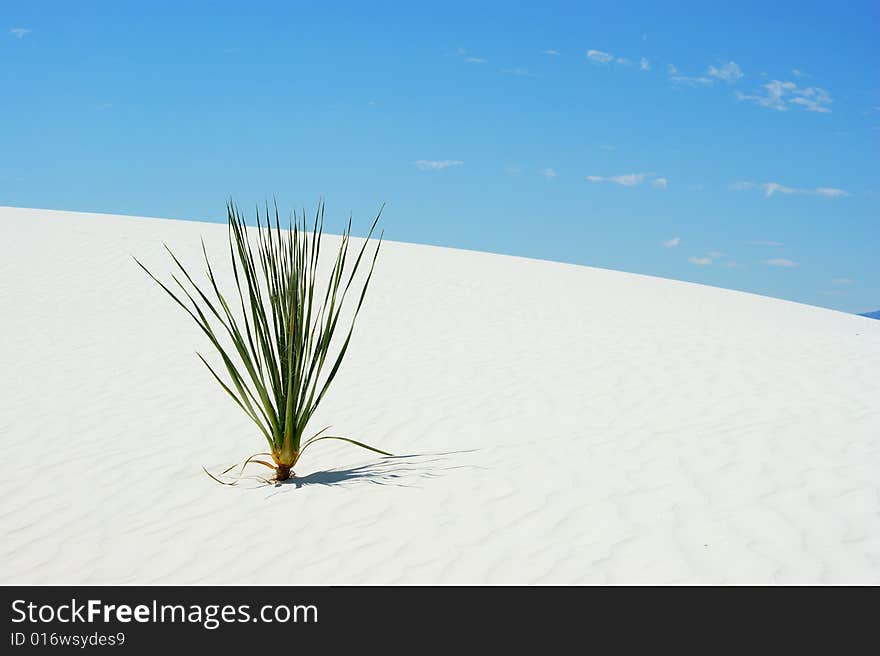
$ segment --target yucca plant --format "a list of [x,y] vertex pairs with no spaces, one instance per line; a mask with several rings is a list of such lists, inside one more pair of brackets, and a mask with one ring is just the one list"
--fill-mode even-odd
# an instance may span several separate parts
[[[171,276],[179,291],[163,283],[139,261],[135,260],[199,326],[221,358],[226,372],[225,380],[201,354],[197,354],[222,388],[257,426],[269,444],[269,451],[249,457],[244,464],[255,462],[274,470],[276,481],[288,480],[305,449],[320,440],[341,440],[384,455],[389,453],[347,437],[324,435],[326,428],[305,439],[307,426],[339,370],[351,340],[355,321],[364,301],[382,241],[380,234],[368,271],[360,290],[347,330],[341,329],[342,344],[334,341],[343,307],[380,217],[379,212],[352,265],[349,259],[351,218],[344,232],[324,289],[317,279],[324,223],[324,203],[320,202],[310,231],[304,213],[293,213],[284,230],[274,205],[274,226],[267,203],[264,219],[256,208],[256,239],[249,239],[245,219],[231,200],[227,204],[229,250],[235,282],[234,292],[224,294],[220,289],[202,240],[208,283],[203,290],[171,250],[165,245],[181,275]],[[272,464],[258,457],[271,456]]]

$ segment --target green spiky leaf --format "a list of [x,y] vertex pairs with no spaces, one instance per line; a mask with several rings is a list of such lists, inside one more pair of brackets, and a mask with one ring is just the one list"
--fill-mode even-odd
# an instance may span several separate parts
[[[344,230],[327,279],[319,281],[318,271],[323,235],[324,205],[320,202],[310,229],[305,213],[293,213],[286,229],[282,228],[276,204],[273,218],[267,203],[264,216],[257,207],[255,235],[250,236],[243,214],[230,200],[227,204],[229,251],[235,285],[229,291],[221,289],[203,242],[202,249],[207,270],[207,285],[200,285],[171,250],[166,247],[180,275],[171,275],[174,285],[165,285],[138,260],[138,265],[194,320],[216,351],[225,367],[225,377],[198,354],[216,382],[257,426],[269,444],[274,464],[292,467],[308,444],[327,439],[341,440],[384,455],[389,453],[350,438],[316,434],[303,444],[302,439],[308,424],[339,370],[351,342],[354,326],[371,280],[382,241],[380,234],[371,258],[363,258],[382,213],[381,208],[352,264],[348,254],[351,232],[351,219]],[[370,262],[347,327],[338,325],[348,294],[365,260]]]

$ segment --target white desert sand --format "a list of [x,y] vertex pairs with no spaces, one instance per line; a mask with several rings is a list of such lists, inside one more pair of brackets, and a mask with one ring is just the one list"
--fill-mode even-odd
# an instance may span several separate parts
[[210,351],[195,325],[131,260],[132,253],[162,275],[172,270],[161,240],[198,271],[202,234],[215,260],[226,259],[225,225],[0,207],[5,247],[0,261],[2,498],[0,583],[177,583],[880,583],[880,322],[810,306],[705,286],[580,266],[401,243],[384,244],[350,354],[314,422],[399,454],[387,459],[342,443],[317,444],[301,461],[294,485],[228,488],[211,481],[200,468],[220,469],[265,448],[258,431],[211,379],[193,350]]

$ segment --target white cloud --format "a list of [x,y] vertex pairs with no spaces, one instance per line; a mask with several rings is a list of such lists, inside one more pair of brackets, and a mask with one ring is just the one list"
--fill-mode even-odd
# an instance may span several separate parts
[[772,266],[788,268],[794,268],[799,266],[798,263],[788,259],[782,258],[774,258],[772,259],[764,260],[763,263],[767,265]]
[[797,193],[798,190],[774,182],[770,182],[759,185],[763,192],[765,197],[769,198],[776,193],[789,194]]
[[[707,266],[713,264],[716,260],[725,258],[727,257],[726,253],[716,251],[712,251],[702,256],[692,256],[687,259],[690,263],[702,266]],[[732,262],[727,262],[726,264],[728,268],[739,267],[738,263]]]
[[467,54],[467,49],[459,47],[456,50],[455,54],[462,59],[463,63],[474,64],[487,64],[488,60],[484,58],[470,55]]
[[744,75],[741,69],[736,63],[731,61],[719,66],[709,66],[705,74],[698,76],[692,76],[680,75],[678,69],[672,64],[668,65],[668,73],[673,84],[697,87],[708,87],[713,85],[716,80],[722,80],[730,83],[734,83]]
[[630,173],[620,175],[604,176],[592,175],[586,176],[586,180],[595,183],[608,182],[628,187],[634,187],[639,185],[647,179],[651,181],[652,186],[659,189],[665,189],[669,183],[666,178],[657,176],[652,173]]
[[683,76],[677,75],[671,75],[670,80],[675,84],[697,87],[704,86],[711,86],[713,83],[712,79],[704,76],[698,77]]
[[424,171],[436,171],[443,170],[447,168],[460,166],[464,164],[464,162],[459,160],[419,160],[414,163],[417,168]]
[[613,59],[613,55],[609,53],[597,50],[591,49],[586,52],[586,57],[595,63],[600,64],[607,64]]
[[747,245],[757,246],[761,246],[780,247],[785,245],[782,242],[765,240],[750,240],[750,241],[743,242]]
[[706,74],[708,77],[719,79],[729,83],[735,82],[744,76],[744,75],[740,67],[735,62],[731,61],[719,66],[721,67],[710,66]]
[[610,182],[624,186],[631,187],[641,184],[644,181],[646,174],[642,173],[632,173],[613,176],[597,176],[593,175],[585,177],[587,180],[594,183],[605,182]]
[[15,28],[11,28],[8,32],[13,35],[18,39],[21,39],[32,31],[30,29],[19,27]]
[[651,70],[650,69],[650,64],[649,60],[644,57],[643,56],[640,60],[640,70],[645,71]]
[[545,168],[540,171],[540,175],[544,177],[549,180],[551,180],[556,177],[556,173],[554,169],[550,168]]
[[638,174],[633,173],[629,174],[626,174],[608,177],[611,182],[625,186],[634,186],[639,184],[645,179],[645,174],[640,173]]
[[732,190],[741,191],[755,188],[757,186],[755,183],[746,181],[738,181],[733,183],[732,183],[730,187]]
[[835,278],[830,281],[834,285],[850,285],[854,282],[848,278]]
[[819,87],[798,87],[796,82],[773,80],[761,87],[766,91],[763,95],[747,94],[736,92],[739,100],[750,102],[777,111],[786,111],[792,105],[797,105],[808,111],[823,113],[831,113],[829,106],[833,101],[828,92]]
[[731,184],[730,189],[740,191],[754,189],[759,189],[763,192],[764,196],[768,198],[778,193],[783,194],[815,195],[830,198],[849,196],[848,192],[842,189],[829,187],[818,187],[813,189],[797,188],[789,187],[775,182],[757,183],[745,181],[739,181]]
[[682,240],[678,237],[673,237],[673,238],[663,241],[662,244],[665,248],[673,248],[679,246]]
[[792,92],[797,96],[789,100],[790,103],[799,105],[808,111],[823,113],[830,113],[831,111],[828,107],[833,101],[828,93],[824,89],[817,87],[810,87],[803,89],[796,89]]
[[836,188],[822,187],[814,189],[813,193],[826,197],[833,197],[848,196],[849,194],[844,190]]
[[550,56],[558,56],[562,53],[556,50],[551,49],[542,51],[542,54]]
[[631,61],[627,59],[622,57],[618,57],[617,59],[616,57],[616,63],[620,65],[628,66],[631,65]]
[[796,77],[803,78],[808,77],[810,76],[806,73],[796,68],[791,70],[792,74]]
[[748,95],[741,92],[737,92],[737,99],[752,102],[761,106],[780,111],[785,111],[787,107],[783,97],[797,86],[792,82],[782,82],[774,79],[773,81],[762,86],[766,91],[765,95]]

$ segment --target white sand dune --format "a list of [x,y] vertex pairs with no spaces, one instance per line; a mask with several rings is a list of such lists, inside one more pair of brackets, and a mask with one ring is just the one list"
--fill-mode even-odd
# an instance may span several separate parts
[[199,236],[218,260],[225,258],[225,225],[0,207],[5,248],[0,263],[0,438],[2,442],[0,583],[795,583],[820,582],[880,583],[880,322],[796,303],[687,283],[573,265],[392,242],[384,245],[348,359],[313,423],[402,454],[389,460],[345,444],[315,445],[297,468],[297,485],[228,489],[209,480],[200,467],[220,469],[266,447],[261,437],[195,358],[196,347],[209,353],[197,328],[131,260],[132,253],[163,275],[171,270],[162,239],[199,272]]

